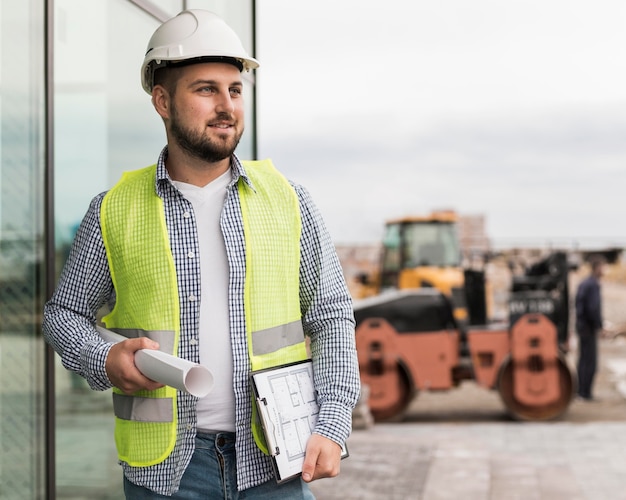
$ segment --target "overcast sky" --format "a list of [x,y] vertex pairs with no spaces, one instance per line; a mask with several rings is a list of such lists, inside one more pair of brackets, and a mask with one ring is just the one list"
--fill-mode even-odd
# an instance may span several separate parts
[[270,157],[288,177],[305,185],[315,198],[336,243],[378,242],[385,219],[450,207],[462,214],[485,214],[488,234],[496,244],[625,245],[626,135],[626,3],[622,0],[389,0],[317,0],[313,2],[262,0],[258,2],[258,40],[259,156]]

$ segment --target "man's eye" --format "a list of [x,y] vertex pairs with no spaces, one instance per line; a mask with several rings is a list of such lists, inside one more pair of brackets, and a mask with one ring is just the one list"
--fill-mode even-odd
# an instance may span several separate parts
[[231,88],[230,91],[232,95],[241,96],[242,94],[242,89],[240,88]]

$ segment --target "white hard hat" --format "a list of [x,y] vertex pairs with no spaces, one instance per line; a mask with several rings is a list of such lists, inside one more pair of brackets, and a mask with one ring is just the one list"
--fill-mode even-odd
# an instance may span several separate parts
[[243,70],[256,69],[259,65],[258,61],[248,55],[236,33],[218,15],[205,10],[191,9],[182,12],[164,23],[156,30],[149,41],[141,72],[142,88],[151,95],[155,70],[168,64],[167,62],[196,60],[200,62],[204,60],[235,62]]

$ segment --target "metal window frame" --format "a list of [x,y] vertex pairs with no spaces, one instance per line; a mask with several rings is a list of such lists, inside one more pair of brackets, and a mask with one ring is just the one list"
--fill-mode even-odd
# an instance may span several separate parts
[[[154,4],[149,0],[126,0],[128,1],[136,6],[153,17],[160,22],[165,22],[173,16]],[[182,10],[185,10],[187,8],[187,4],[186,0],[182,0]]]
[[[54,0],[45,0],[44,11],[44,91],[45,97],[44,112],[45,134],[44,145],[45,149],[44,182],[44,258],[45,268],[44,285],[46,298],[51,297],[54,289],[56,279],[54,225],[55,216],[54,211],[54,61],[53,55],[54,41]],[[55,377],[55,353],[52,347],[46,343],[45,356],[44,360],[46,377],[44,390],[45,406],[44,416],[45,420],[45,499],[50,500],[56,499],[56,442],[55,438],[56,428]]]

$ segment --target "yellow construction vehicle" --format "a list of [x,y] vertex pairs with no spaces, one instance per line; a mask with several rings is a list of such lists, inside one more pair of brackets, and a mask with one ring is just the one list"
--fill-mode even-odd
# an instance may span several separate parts
[[[454,317],[459,323],[465,323],[468,319],[468,306],[465,287],[474,283],[484,286],[484,279],[474,279],[475,273],[463,269],[461,252],[457,228],[459,216],[453,211],[433,211],[430,215],[405,217],[388,221],[385,226],[379,275],[375,277],[360,276],[361,292],[357,298],[364,298],[382,293],[388,290],[406,290],[422,288],[434,288],[446,296],[452,304]],[[477,310],[474,315],[486,314],[485,311]],[[484,309],[484,303],[475,306]]]

